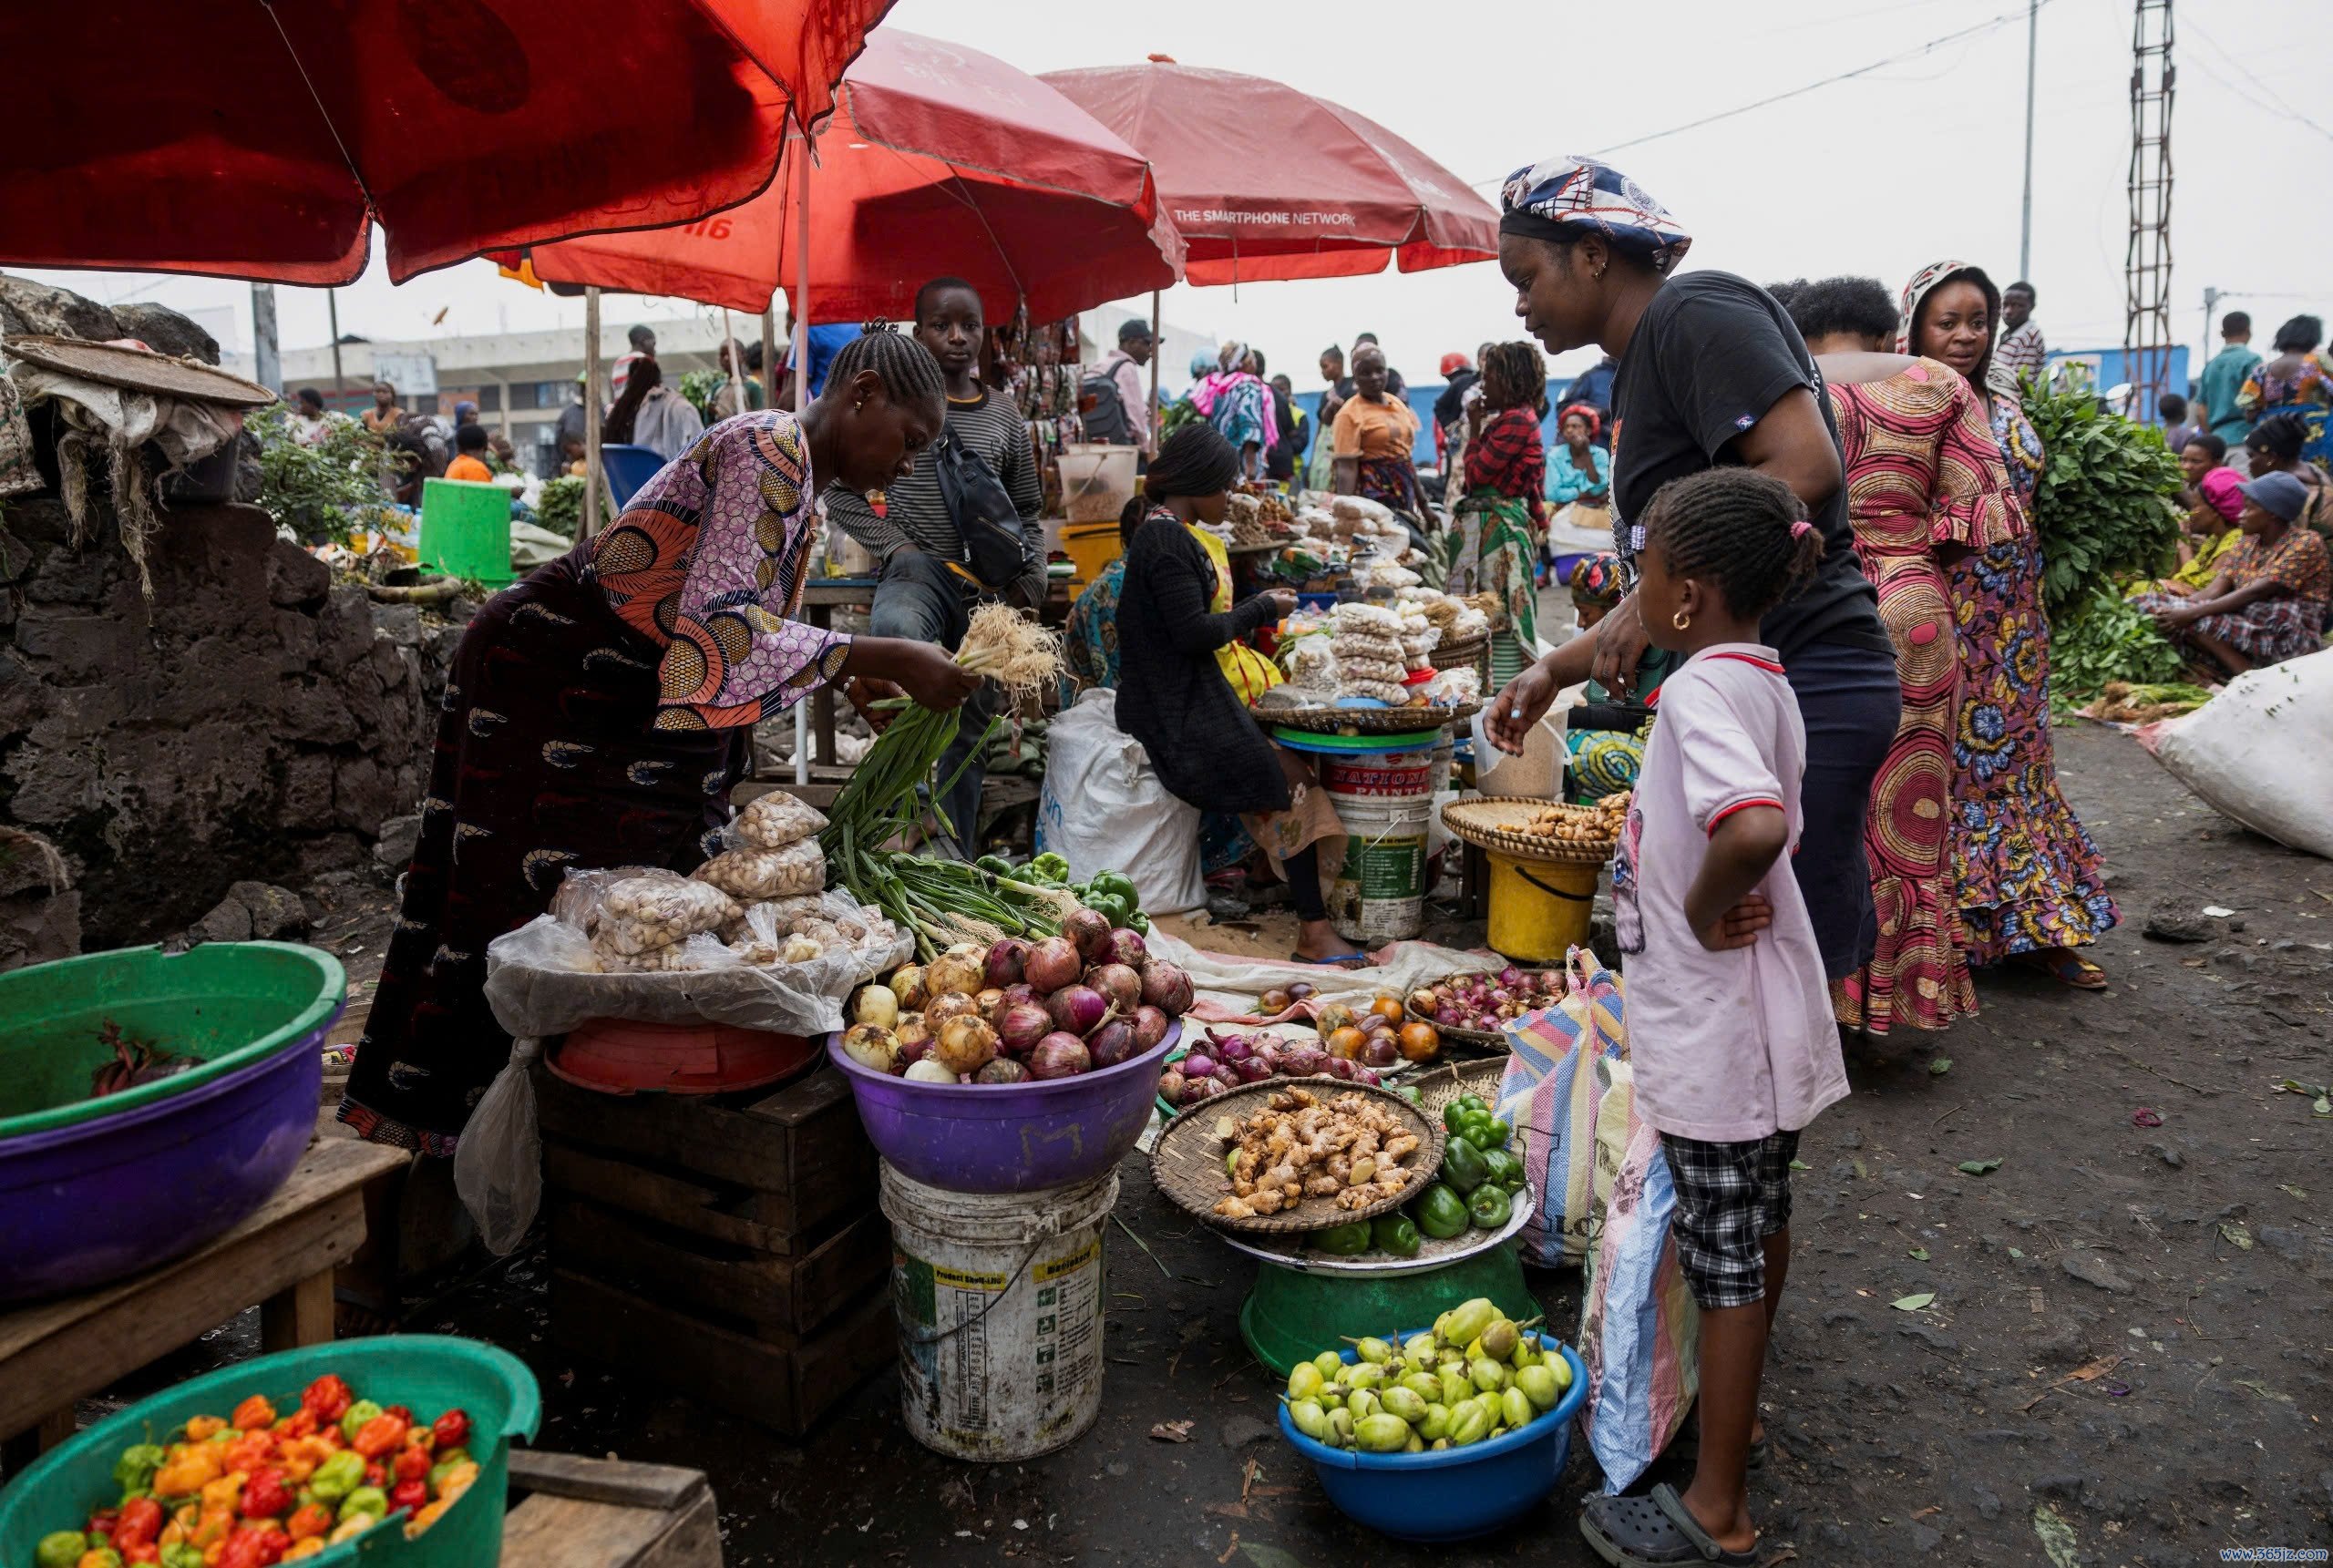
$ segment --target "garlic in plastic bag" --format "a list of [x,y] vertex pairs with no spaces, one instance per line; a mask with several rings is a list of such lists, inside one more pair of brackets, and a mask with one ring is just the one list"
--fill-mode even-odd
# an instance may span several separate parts
[[781,849],[820,833],[827,825],[827,818],[796,796],[782,791],[774,791],[749,801],[729,827],[729,835],[735,845],[760,849]]
[[823,853],[815,838],[806,837],[778,848],[741,847],[726,851],[699,866],[692,876],[744,900],[817,894],[825,885],[827,868]]

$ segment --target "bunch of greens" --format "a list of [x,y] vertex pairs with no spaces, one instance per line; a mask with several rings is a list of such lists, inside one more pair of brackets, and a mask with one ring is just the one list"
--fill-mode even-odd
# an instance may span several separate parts
[[694,407],[700,415],[709,423],[713,420],[712,399],[727,378],[719,371],[700,369],[684,372],[680,378],[678,389],[682,396]]
[[2052,613],[2050,680],[2053,701],[2060,707],[2079,707],[2114,681],[2146,686],[2178,682],[2185,667],[2184,659],[2153,621],[2112,587],[2094,588],[2065,611]]
[[259,442],[260,505],[303,540],[328,539],[345,546],[353,533],[365,526],[368,513],[384,503],[385,440],[355,420],[328,419],[316,444],[303,443],[282,405],[274,405],[245,416],[245,427]]
[[539,526],[571,539],[578,537],[585,480],[580,476],[563,475],[543,482],[536,504],[536,517]]
[[2032,509],[2044,566],[2044,607],[2053,621],[2119,578],[2156,575],[2174,564],[2180,524],[2173,500],[2182,479],[2175,456],[2165,447],[2160,432],[2105,410],[2089,392],[2031,389],[2022,405],[2041,440],[2046,460]]

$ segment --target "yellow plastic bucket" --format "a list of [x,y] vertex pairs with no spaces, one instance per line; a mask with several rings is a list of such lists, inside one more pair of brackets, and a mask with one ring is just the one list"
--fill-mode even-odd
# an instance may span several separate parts
[[1495,850],[1485,850],[1490,867],[1488,904],[1488,944],[1495,952],[1522,963],[1555,963],[1563,960],[1568,948],[1587,942],[1600,868],[1598,865],[1521,860]]
[[1105,523],[1070,523],[1061,529],[1061,543],[1075,568],[1072,584],[1074,592],[1092,583],[1122,552],[1122,541],[1119,526],[1115,518]]

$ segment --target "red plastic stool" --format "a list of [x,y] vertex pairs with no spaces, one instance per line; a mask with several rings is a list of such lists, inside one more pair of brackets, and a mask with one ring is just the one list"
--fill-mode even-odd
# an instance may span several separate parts
[[547,1049],[545,1064],[560,1080],[585,1089],[622,1095],[644,1092],[703,1094],[764,1087],[806,1072],[819,1061],[818,1046],[807,1037],[715,1024],[662,1024],[604,1019],[588,1022]]

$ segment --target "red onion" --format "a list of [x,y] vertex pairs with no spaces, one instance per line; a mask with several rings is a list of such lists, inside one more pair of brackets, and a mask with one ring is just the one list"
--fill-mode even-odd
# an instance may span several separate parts
[[1163,1040],[1171,1021],[1161,1009],[1145,1005],[1136,1008],[1133,1017],[1133,1026],[1138,1045],[1142,1050],[1146,1050]]
[[1379,1073],[1367,1068],[1356,1069],[1352,1076],[1354,1081],[1369,1086],[1374,1087],[1379,1085],[1381,1081]]
[[1055,1032],[1044,1036],[1031,1053],[1028,1064],[1032,1077],[1040,1081],[1050,1081],[1081,1074],[1089,1071],[1094,1063],[1084,1041],[1068,1033]]
[[1225,1092],[1228,1087],[1222,1081],[1212,1077],[1189,1078],[1186,1084],[1182,1103],[1187,1105],[1199,1102]]
[[1289,984],[1285,989],[1291,1002],[1301,1002],[1317,994],[1317,988],[1307,982],[1299,981]]
[[996,1026],[1002,1049],[1016,1057],[1026,1056],[1053,1026],[1048,1009],[1034,1002],[1010,1003],[1000,1010]]
[[929,1056],[934,1044],[934,1033],[920,1021],[915,1026],[896,1031],[897,1054],[896,1062],[900,1072]]
[[1107,918],[1097,911],[1079,907],[1063,921],[1062,934],[1086,958],[1099,961],[1101,945],[1109,938],[1111,927]]
[[1509,965],[1499,973],[1498,979],[1500,985],[1510,989],[1521,986],[1525,983],[1525,976],[1516,967]]
[[1004,988],[1002,1008],[1022,1003],[1036,1003],[1042,1007],[1042,999],[1034,988],[1024,981]]
[[1381,1032],[1371,1036],[1363,1050],[1362,1061],[1368,1067],[1380,1069],[1392,1067],[1401,1061],[1397,1038],[1392,1034]]
[[1045,1003],[1051,1020],[1055,1028],[1081,1039],[1101,1023],[1107,1013],[1109,1005],[1101,993],[1084,985],[1072,984],[1052,993]]
[[1200,1079],[1213,1078],[1218,1070],[1217,1064],[1213,1058],[1202,1052],[1194,1051],[1184,1059],[1182,1069],[1187,1077]]
[[1325,1070],[1331,1077],[1344,1081],[1351,1081],[1355,1075],[1355,1063],[1346,1059],[1330,1056],[1325,1062]]
[[990,987],[1002,989],[1023,981],[1023,967],[1030,951],[1030,944],[1018,938],[1007,938],[999,940],[989,948],[985,962],[986,984]]
[[1259,1082],[1274,1075],[1271,1066],[1259,1056],[1251,1056],[1235,1063],[1238,1074],[1243,1082]]
[[1065,937],[1048,938],[1033,946],[1024,959],[1023,969],[1026,981],[1040,995],[1049,995],[1076,982],[1083,967],[1076,946]]
[[1141,972],[1141,1000],[1158,1009],[1171,1018],[1178,1018],[1188,1012],[1193,1001],[1194,989],[1188,975],[1179,967],[1162,959],[1153,959]]
[[1094,956],[1097,962],[1121,964],[1138,970],[1146,965],[1148,958],[1146,942],[1140,934],[1129,928],[1121,927],[1109,930]]
[[1248,1061],[1253,1054],[1253,1048],[1248,1036],[1234,1035],[1217,1039],[1217,1055],[1222,1060],[1236,1065]]
[[1291,1076],[1310,1076],[1322,1072],[1330,1058],[1325,1050],[1316,1046],[1298,1045],[1288,1049],[1280,1053],[1280,1069],[1286,1074]]
[[1142,982],[1140,974],[1125,963],[1112,962],[1093,966],[1086,970],[1083,984],[1103,994],[1116,1009],[1130,1012],[1140,1001]]
[[1168,1105],[1180,1105],[1187,1083],[1185,1076],[1177,1069],[1169,1068],[1161,1076],[1156,1092]]
[[1112,1019],[1095,1030],[1087,1042],[1093,1066],[1097,1069],[1115,1066],[1134,1057],[1138,1050],[1133,1026],[1123,1019]]
[[1029,1068],[1011,1057],[999,1056],[982,1066],[973,1076],[973,1082],[984,1084],[1012,1084],[1029,1081],[1033,1076]]

